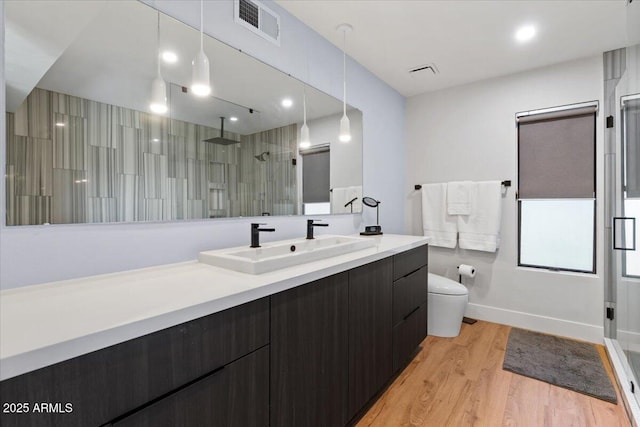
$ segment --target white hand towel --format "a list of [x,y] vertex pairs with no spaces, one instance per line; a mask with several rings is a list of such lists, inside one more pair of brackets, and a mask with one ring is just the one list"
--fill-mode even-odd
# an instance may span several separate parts
[[502,207],[501,188],[501,181],[484,181],[475,184],[476,190],[471,192],[471,214],[467,216],[457,216],[457,222],[459,234],[459,240],[460,248],[490,252],[495,252],[499,246],[500,240],[501,211]]
[[424,235],[430,238],[429,245],[451,248],[455,248],[457,244],[457,226],[456,217],[447,214],[446,205],[446,183],[440,183],[436,184],[422,184],[422,218]]
[[471,181],[459,181],[457,182],[449,182],[447,185],[447,213],[450,215],[467,215],[471,214],[471,192],[475,190],[475,184]]

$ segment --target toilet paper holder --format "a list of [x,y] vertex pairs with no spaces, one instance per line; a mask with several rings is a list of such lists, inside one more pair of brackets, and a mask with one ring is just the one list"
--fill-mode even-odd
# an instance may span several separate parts
[[[458,269],[459,277],[459,283],[463,284],[462,283],[462,276],[471,278],[475,277],[476,270],[474,266],[463,264],[461,264],[456,267]],[[478,320],[464,316],[462,322],[468,324],[475,324]]]
[[466,277],[471,278],[475,277],[476,271],[475,267],[470,265],[465,264],[461,264],[456,267],[458,269],[459,279],[459,283],[463,284],[462,283],[462,276]]

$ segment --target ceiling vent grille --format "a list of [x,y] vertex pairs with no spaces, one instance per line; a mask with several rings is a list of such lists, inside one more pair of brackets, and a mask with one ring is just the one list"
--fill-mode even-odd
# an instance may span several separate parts
[[411,76],[426,74],[431,75],[437,75],[439,72],[435,64],[427,64],[416,67],[415,67],[409,70],[408,71]]
[[234,0],[234,20],[238,23],[264,38],[280,46],[280,16],[256,0]]

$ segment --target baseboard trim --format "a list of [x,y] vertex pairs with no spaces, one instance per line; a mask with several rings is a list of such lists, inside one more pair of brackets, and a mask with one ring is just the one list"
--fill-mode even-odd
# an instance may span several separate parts
[[536,331],[571,338],[577,339],[599,344],[603,344],[604,334],[604,327],[592,325],[555,318],[537,315],[489,306],[471,303],[469,303],[466,310],[465,315],[466,316],[478,319]]

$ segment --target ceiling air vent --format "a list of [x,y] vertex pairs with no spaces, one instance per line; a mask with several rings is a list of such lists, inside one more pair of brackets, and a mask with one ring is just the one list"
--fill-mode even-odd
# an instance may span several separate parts
[[266,39],[280,46],[280,17],[275,13],[260,2],[255,0],[234,0],[234,20],[248,29]]
[[434,75],[438,74],[438,70],[435,64],[425,64],[411,69],[408,71],[411,76],[424,75]]

